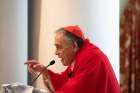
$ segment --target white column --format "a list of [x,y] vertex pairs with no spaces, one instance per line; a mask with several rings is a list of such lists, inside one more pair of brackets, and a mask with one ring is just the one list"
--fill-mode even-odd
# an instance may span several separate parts
[[[92,42],[101,48],[108,57],[115,71],[116,75],[119,81],[119,0],[42,0],[41,23],[40,45],[40,49],[39,56],[40,61],[45,64],[51,60],[54,55],[54,46],[53,48],[54,40],[54,32],[57,28],[68,25],[79,25],[83,30],[85,34],[91,41]],[[60,64],[57,63],[52,69],[56,71],[59,70],[60,72],[61,68]]]
[[24,66],[24,62],[27,60],[27,0],[0,0],[0,85],[6,83],[20,82],[24,84],[27,84],[27,70],[25,64]]

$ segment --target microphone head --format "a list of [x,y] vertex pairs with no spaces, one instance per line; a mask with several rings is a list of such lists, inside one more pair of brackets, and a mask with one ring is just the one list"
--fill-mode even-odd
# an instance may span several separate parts
[[55,60],[52,60],[49,65],[53,65],[55,62]]

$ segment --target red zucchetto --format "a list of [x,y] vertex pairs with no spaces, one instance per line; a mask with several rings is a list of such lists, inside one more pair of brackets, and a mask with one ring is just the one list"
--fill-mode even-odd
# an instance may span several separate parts
[[80,38],[84,40],[85,38],[83,33],[79,26],[75,25],[77,26],[69,26],[63,27],[64,29],[65,30],[71,33]]

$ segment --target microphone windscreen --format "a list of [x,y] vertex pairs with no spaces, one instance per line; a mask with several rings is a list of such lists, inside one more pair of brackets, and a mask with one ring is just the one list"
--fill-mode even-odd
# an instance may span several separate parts
[[50,63],[50,65],[53,65],[55,62],[55,60],[52,60]]

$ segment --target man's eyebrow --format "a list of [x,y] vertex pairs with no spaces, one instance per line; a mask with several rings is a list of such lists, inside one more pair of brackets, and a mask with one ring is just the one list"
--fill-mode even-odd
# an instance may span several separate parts
[[60,45],[59,44],[55,44],[54,43],[55,47],[60,47]]
[[54,44],[56,46],[60,46],[58,44]]

